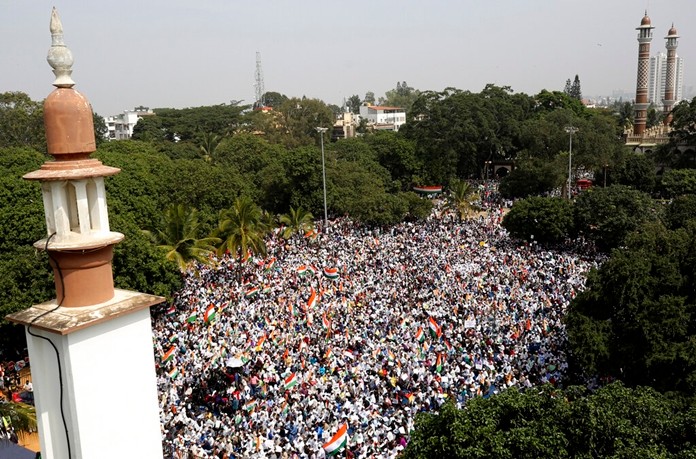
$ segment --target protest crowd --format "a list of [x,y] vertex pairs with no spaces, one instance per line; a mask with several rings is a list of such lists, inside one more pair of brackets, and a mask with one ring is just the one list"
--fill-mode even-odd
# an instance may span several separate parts
[[[463,222],[439,205],[425,222],[406,222],[385,230],[368,229],[343,218],[330,221],[330,231],[284,240],[277,235],[267,239],[268,253],[264,258],[219,257],[211,266],[197,265],[185,272],[185,286],[176,296],[172,307],[158,315],[154,323],[159,394],[166,458],[319,458],[340,450],[339,456],[361,458],[396,458],[408,442],[417,412],[435,410],[448,399],[461,408],[471,397],[487,397],[513,386],[524,388],[545,383],[557,384],[566,370],[564,312],[571,299],[584,286],[585,273],[599,261],[583,247],[550,250],[510,239],[501,225],[502,208],[490,205],[486,213]],[[348,427],[343,437],[337,434],[342,427]]]

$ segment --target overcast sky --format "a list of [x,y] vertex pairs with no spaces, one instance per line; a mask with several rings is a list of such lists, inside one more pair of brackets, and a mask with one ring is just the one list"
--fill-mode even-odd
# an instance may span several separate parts
[[53,74],[45,59],[50,43],[49,25],[51,8],[55,3],[64,25],[65,39],[75,58],[73,77],[77,88],[91,100],[94,110],[105,117],[139,105],[177,108],[225,103],[235,100],[253,103],[256,51],[260,52],[266,90],[300,97],[304,95],[340,105],[344,98],[373,91],[378,98],[402,80],[419,90],[441,90],[448,86],[478,92],[488,83],[511,86],[515,92],[536,93],[543,89],[562,90],[567,79],[579,74],[584,96],[609,95],[619,88],[635,94],[637,58],[636,29],[646,8],[655,28],[651,54],[664,50],[664,37],[674,21],[681,37],[678,52],[685,61],[685,93],[696,84],[696,0],[352,0],[348,2],[331,0],[144,0],[90,1],[0,0],[0,91],[22,91],[39,101],[52,91]]

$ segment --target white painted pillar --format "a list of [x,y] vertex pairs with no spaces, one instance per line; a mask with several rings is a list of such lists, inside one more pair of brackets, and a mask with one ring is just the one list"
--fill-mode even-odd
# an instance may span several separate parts
[[[71,448],[71,459],[112,459],[135,458],[159,459],[163,456],[149,305],[161,301],[159,297],[116,289],[115,300],[97,306],[62,308],[44,316],[40,314],[55,308],[55,301],[38,305],[9,317],[10,320],[26,324],[39,317],[31,331],[51,340],[58,349],[62,369],[63,395],[63,406]],[[27,333],[27,337],[34,389],[42,455],[43,459],[68,459],[68,453],[65,430],[61,416],[60,382],[56,353],[47,341]],[[53,333],[44,328],[55,328]]]

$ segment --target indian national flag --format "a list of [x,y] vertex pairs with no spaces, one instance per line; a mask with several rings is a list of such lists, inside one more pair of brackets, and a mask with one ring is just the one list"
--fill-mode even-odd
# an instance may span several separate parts
[[429,317],[429,327],[430,331],[434,338],[435,337],[439,338],[442,336],[442,332],[441,328],[437,322],[433,317]]
[[168,372],[168,374],[171,379],[175,379],[179,374],[179,370],[176,368],[174,368]]
[[205,312],[204,317],[204,319],[205,323],[210,324],[214,323],[217,315],[215,307],[212,303]]
[[194,312],[187,318],[187,323],[191,324],[192,323],[196,322],[197,318],[197,314],[198,313]]
[[308,265],[307,268],[307,274],[312,275],[312,276],[316,275],[316,268],[310,265]]
[[172,360],[176,351],[176,346],[171,346],[167,352],[162,356],[162,363],[167,362]]
[[324,358],[328,360],[329,359],[333,356],[333,353],[331,348],[329,347],[326,352]]
[[251,400],[247,402],[241,407],[246,411],[252,411],[257,405],[257,401],[255,400]]
[[443,368],[442,355],[443,354],[438,353],[437,359],[436,362],[436,371],[439,373],[441,373]]
[[259,292],[259,288],[257,287],[252,287],[252,288],[247,290],[245,294],[246,297],[249,298],[254,296]]
[[326,266],[323,270],[325,277],[329,278],[330,279],[337,279],[339,276],[338,269],[334,267],[333,268],[327,267]]
[[445,345],[448,351],[452,351],[453,349],[453,347],[450,342],[446,339],[444,340],[445,344]]
[[264,293],[270,293],[271,291],[271,286],[269,285],[264,285],[263,292]]
[[171,316],[176,314],[176,308],[173,304],[171,307],[167,309],[167,315]]
[[295,386],[299,383],[299,381],[295,373],[293,373],[284,379],[284,386],[285,390],[288,390]]
[[306,265],[302,265],[297,268],[297,273],[299,276],[303,276],[307,274],[307,267]]
[[257,352],[261,350],[267,338],[265,334],[258,340],[258,341],[256,345],[256,350]]
[[419,327],[416,333],[415,337],[418,342],[423,342],[425,339],[425,335],[422,327]]
[[288,307],[291,318],[297,315],[297,312],[294,304],[293,303],[289,303]]
[[336,455],[339,452],[347,445],[348,440],[347,423],[344,423],[338,430],[336,434],[331,438],[331,440],[322,446],[327,455],[330,456]]
[[325,329],[329,329],[331,325],[331,323],[329,319],[327,317],[325,312],[322,317],[322,324]]
[[395,360],[395,356],[393,352],[389,349],[387,351],[387,356],[390,361],[394,361]]
[[310,297],[307,303],[307,307],[310,309],[316,306],[318,300],[318,296],[316,290],[312,286]]
[[265,265],[265,270],[268,271],[272,270],[276,262],[276,258],[274,257],[267,261],[267,262]]

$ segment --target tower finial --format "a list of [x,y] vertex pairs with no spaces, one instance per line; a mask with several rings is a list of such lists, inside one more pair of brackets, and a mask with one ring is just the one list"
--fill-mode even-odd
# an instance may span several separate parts
[[51,16],[50,29],[52,40],[52,44],[48,52],[47,61],[52,68],[56,78],[53,85],[59,88],[72,88],[75,84],[71,77],[73,61],[73,57],[71,52],[64,43],[63,30],[62,24],[55,7],[53,7]]

